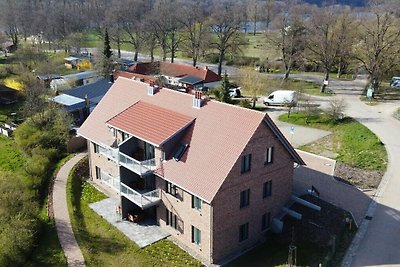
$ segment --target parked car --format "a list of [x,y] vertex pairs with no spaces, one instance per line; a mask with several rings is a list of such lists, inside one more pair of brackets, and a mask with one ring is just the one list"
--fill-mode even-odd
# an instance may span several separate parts
[[236,87],[238,88],[233,88],[229,89],[229,94],[231,98],[237,98],[242,96],[241,93],[240,89],[242,88],[240,87]]
[[277,90],[272,93],[268,96],[263,99],[263,103],[267,106],[272,105],[281,105],[294,104],[296,105],[298,100],[298,96],[297,92],[288,90]]
[[400,77],[392,77],[392,79],[390,83],[390,87],[395,88],[396,88],[400,89]]

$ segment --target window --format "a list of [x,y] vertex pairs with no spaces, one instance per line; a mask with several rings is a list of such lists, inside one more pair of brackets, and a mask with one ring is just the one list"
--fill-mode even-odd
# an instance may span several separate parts
[[167,209],[166,210],[166,224],[170,226],[175,229],[177,229],[177,216]]
[[96,172],[96,179],[101,179],[101,169],[100,168],[96,166],[95,168]]
[[272,182],[271,180],[266,182],[263,185],[263,198],[265,198],[269,196],[271,196],[272,192]]
[[249,223],[246,223],[239,226],[239,242],[241,242],[247,239],[248,239],[248,233],[249,227]]
[[179,148],[178,148],[173,157],[173,158],[175,161],[179,161],[185,152],[188,146],[188,144],[180,144]]
[[201,210],[202,200],[199,198],[193,195],[192,196],[192,208],[199,210]]
[[262,231],[267,229],[270,228],[271,216],[270,212],[263,214],[262,216],[261,229]]
[[273,163],[273,149],[274,151],[273,147],[268,147],[266,150],[265,155],[265,159],[264,164],[269,164]]
[[240,208],[243,208],[249,205],[250,199],[250,189],[249,189],[242,191],[240,194]]
[[241,169],[241,173],[245,173],[250,171],[251,169],[251,154],[246,154],[248,155],[244,155],[242,156]]
[[99,145],[95,143],[92,142],[94,149],[94,153],[99,153]]
[[166,192],[176,197],[177,193],[177,186],[167,181],[166,182]]
[[199,245],[201,244],[201,231],[195,227],[193,225],[192,228],[192,243]]
[[175,214],[167,209],[166,210],[166,224],[173,228],[177,230],[181,233],[183,233],[184,229],[184,224],[182,220]]

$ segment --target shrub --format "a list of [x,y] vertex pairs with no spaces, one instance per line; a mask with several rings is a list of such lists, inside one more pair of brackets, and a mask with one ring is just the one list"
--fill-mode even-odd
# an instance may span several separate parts
[[204,59],[205,61],[213,64],[217,64],[219,60],[219,54],[217,53],[210,53],[205,55],[204,54]]
[[252,105],[248,99],[244,99],[240,101],[240,106],[244,108],[247,108],[251,109],[252,107]]

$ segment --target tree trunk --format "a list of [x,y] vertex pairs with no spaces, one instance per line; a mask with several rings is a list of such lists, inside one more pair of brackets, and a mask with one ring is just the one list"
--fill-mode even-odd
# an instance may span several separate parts
[[218,65],[218,75],[221,76],[222,70],[222,63],[224,59],[224,52],[220,52],[219,56]]
[[253,36],[257,35],[256,34],[256,31],[257,21],[255,18],[254,22],[253,31]]
[[172,49],[171,52],[171,63],[174,63],[175,53],[175,49]]
[[[134,61],[138,61],[138,50],[135,50],[134,59]],[[152,63],[154,59],[153,58],[153,49],[151,52]]]
[[325,92],[326,86],[327,86],[325,81],[328,81],[329,79],[329,70],[326,70],[325,74],[325,78],[323,84],[321,86],[320,92],[323,93]]
[[117,48],[118,58],[121,58],[121,41],[119,35],[117,38]]
[[282,79],[287,80],[288,80],[290,74],[291,68],[289,67],[290,68],[285,68],[285,71],[284,78]]

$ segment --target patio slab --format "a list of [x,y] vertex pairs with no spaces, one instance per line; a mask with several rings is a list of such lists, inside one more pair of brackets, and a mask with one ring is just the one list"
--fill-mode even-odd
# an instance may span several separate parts
[[165,238],[169,236],[169,234],[158,226],[154,221],[149,219],[144,221],[139,224],[130,222],[129,221],[121,220],[120,215],[116,213],[116,208],[119,203],[117,199],[113,198],[108,198],[101,201],[94,203],[90,204],[89,207],[117,228],[131,240],[137,244],[141,248],[145,247]]

